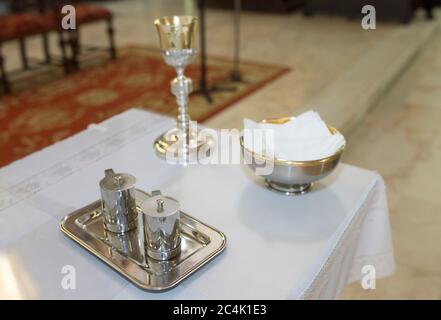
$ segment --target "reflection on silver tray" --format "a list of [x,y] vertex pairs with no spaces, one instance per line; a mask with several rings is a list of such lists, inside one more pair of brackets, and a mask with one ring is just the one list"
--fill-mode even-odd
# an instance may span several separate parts
[[[159,261],[149,258],[145,253],[141,214],[138,215],[138,228],[123,234],[117,234],[109,232],[104,229],[101,207],[101,201],[96,201],[88,206],[74,212],[63,219],[61,223],[61,230],[68,236],[139,287],[145,290],[158,291],[169,289],[173,287],[190,275],[223,251],[226,245],[226,238],[223,233],[214,229],[194,218],[182,212],[180,229],[181,233],[181,254],[172,260],[164,261]],[[137,209],[140,210],[139,204],[151,195],[136,189],[136,197]]]

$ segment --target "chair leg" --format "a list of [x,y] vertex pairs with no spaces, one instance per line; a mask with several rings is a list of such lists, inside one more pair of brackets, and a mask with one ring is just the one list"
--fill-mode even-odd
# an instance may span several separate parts
[[70,72],[70,62],[67,56],[66,47],[67,44],[65,39],[63,30],[59,30],[58,34],[59,38],[59,44],[62,57],[63,66],[64,68],[65,74],[69,74]]
[[424,0],[423,3],[424,8],[426,12],[426,15],[427,19],[431,20],[434,19],[433,10],[435,6],[434,0]]
[[0,70],[1,84],[3,88],[3,92],[5,93],[9,93],[11,91],[10,88],[10,84],[7,75],[4,65],[4,58],[2,53],[0,51]]
[[44,50],[45,62],[46,64],[50,64],[52,60],[50,53],[49,44],[48,35],[49,34],[46,33],[42,34],[43,50]]
[[78,34],[77,29],[75,30],[69,30],[68,32],[69,44],[71,48],[72,56],[71,58],[72,64],[74,71],[78,71],[79,69],[79,64],[78,57],[79,53]]
[[75,42],[75,46],[77,54],[78,57],[81,53],[82,49],[81,45],[81,41],[80,28],[76,28],[78,29],[74,30],[75,34],[75,38],[74,36]]
[[107,23],[107,29],[109,40],[109,51],[111,59],[115,60],[117,56],[116,51],[114,38],[114,34],[113,19],[109,19]]
[[21,38],[19,40],[19,45],[21,57],[23,69],[28,70],[29,68],[28,58],[27,56],[25,39]]

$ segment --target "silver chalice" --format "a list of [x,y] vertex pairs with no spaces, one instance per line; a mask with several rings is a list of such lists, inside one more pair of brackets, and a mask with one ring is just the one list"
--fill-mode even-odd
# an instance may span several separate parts
[[208,135],[202,135],[198,129],[196,123],[191,121],[188,111],[189,94],[193,91],[192,80],[184,75],[185,67],[194,61],[197,53],[196,33],[197,27],[197,17],[189,16],[167,16],[156,20],[154,23],[158,31],[162,56],[167,64],[175,68],[177,75],[171,82],[171,93],[175,95],[179,110],[176,127],[168,130],[155,140],[154,145],[156,153],[161,157],[165,158],[170,162],[184,164],[194,162],[203,157],[209,156],[211,148],[213,145],[213,138]]

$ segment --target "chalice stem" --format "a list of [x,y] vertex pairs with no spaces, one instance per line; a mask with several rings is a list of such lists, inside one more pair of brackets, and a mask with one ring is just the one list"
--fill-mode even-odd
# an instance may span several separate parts
[[192,91],[192,81],[184,75],[184,68],[185,67],[181,66],[176,67],[177,77],[172,80],[171,85],[172,93],[176,96],[176,100],[179,108],[179,114],[177,118],[177,127],[181,138],[183,151],[184,155],[187,153],[190,142],[190,117],[188,113],[188,105],[189,95]]

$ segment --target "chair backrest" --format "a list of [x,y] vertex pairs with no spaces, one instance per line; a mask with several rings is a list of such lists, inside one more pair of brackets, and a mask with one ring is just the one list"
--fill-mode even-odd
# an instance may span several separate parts
[[87,2],[83,0],[39,0],[45,2],[46,7],[54,7],[66,5],[70,5],[82,2]]
[[33,11],[44,12],[45,10],[45,4],[46,0],[9,0],[8,3],[10,12],[14,13],[21,12],[26,12]]
[[52,10],[57,10],[55,11],[60,12],[62,6],[67,5],[74,5],[81,2],[88,2],[85,0],[36,0],[40,2],[40,9],[41,7],[43,12],[44,12]]

